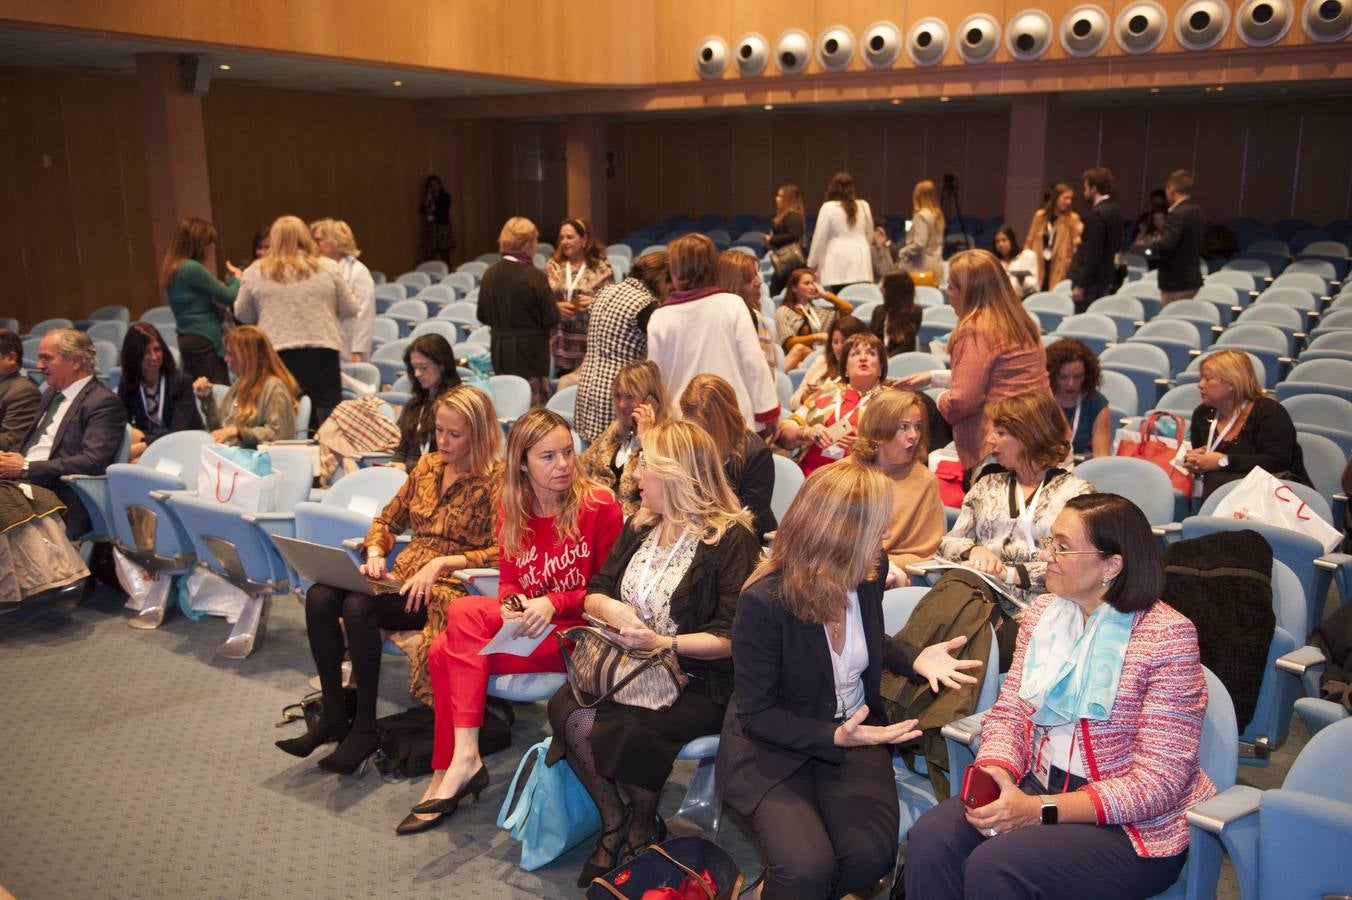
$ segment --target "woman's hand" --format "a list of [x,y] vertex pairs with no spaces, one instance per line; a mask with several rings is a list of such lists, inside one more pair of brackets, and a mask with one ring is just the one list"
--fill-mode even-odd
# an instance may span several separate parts
[[199,376],[193,383],[192,387],[195,394],[202,397],[211,396],[213,389],[213,384],[206,376]]
[[991,830],[998,834],[1041,823],[1041,800],[1038,796],[1026,794],[1018,787],[1007,770],[997,766],[983,766],[982,768],[991,774],[1000,786],[1001,792],[998,798],[985,806],[974,809],[967,809],[964,814],[967,821],[984,835],[992,837]]
[[359,568],[359,570],[363,576],[369,579],[378,581],[384,578],[387,572],[386,559],[384,555],[370,556]]
[[869,707],[865,703],[848,719],[837,727],[834,734],[834,744],[839,747],[855,747],[904,743],[919,737],[922,732],[916,728],[918,722],[916,718],[885,726],[875,726],[862,724],[869,714]]
[[230,440],[238,438],[240,432],[238,428],[234,426],[227,426],[213,430],[211,433],[212,438],[215,443],[225,443]]
[[966,563],[972,568],[982,573],[1002,581],[1005,577],[1005,564],[997,554],[985,547],[977,545],[973,547],[968,556]]
[[242,277],[243,271],[227,259],[225,262],[225,267],[230,275],[236,278]]
[[765,233],[762,237],[762,242],[763,246],[770,247],[772,237],[770,233]]
[[559,300],[556,304],[560,314],[564,318],[571,318],[577,313],[579,308],[577,304]]
[[889,570],[885,582],[885,589],[890,589],[898,587],[905,587],[911,584],[910,576],[908,575],[903,567],[899,566],[893,562],[889,561]]
[[405,581],[399,592],[406,597],[405,612],[416,612],[425,605],[432,595],[432,591],[445,564],[447,558],[437,557],[424,564],[416,573]]
[[819,447],[826,447],[831,443],[828,432],[827,426],[823,424],[815,424],[807,427],[804,433],[804,437]]
[[885,246],[888,242],[887,235],[884,229],[880,226],[875,226],[873,234],[873,244],[876,246]]
[[1203,449],[1195,449],[1188,452],[1184,458],[1184,464],[1192,472],[1199,474],[1216,471],[1220,468],[1219,464],[1222,454],[1214,451],[1207,451]]
[[655,412],[652,406],[646,402],[635,407],[633,414],[633,419],[635,427],[635,432],[641,443],[644,434],[648,428],[652,426],[655,422]]
[[659,635],[643,624],[635,626],[627,626],[612,634],[613,638],[626,649],[644,651],[654,651],[671,647],[671,637]]
[[927,371],[922,371],[904,377],[894,381],[894,387],[909,390],[917,390],[929,387],[932,382],[932,375]]
[[915,673],[928,680],[932,691],[940,691],[940,683],[951,689],[958,689],[964,684],[976,684],[978,679],[970,675],[962,674],[963,670],[978,668],[983,664],[978,660],[958,660],[953,658],[951,654],[959,650],[967,643],[968,639],[965,635],[959,635],[946,642],[931,645],[923,649],[912,664]]
[[552,601],[546,596],[540,596],[526,601],[522,610],[518,612],[504,608],[502,614],[503,621],[519,621],[520,623],[513,636],[532,638],[539,636],[550,624],[556,611]]

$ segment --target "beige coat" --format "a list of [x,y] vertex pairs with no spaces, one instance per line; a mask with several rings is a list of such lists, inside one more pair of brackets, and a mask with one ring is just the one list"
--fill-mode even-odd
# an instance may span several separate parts
[[[1074,211],[1067,211],[1056,219],[1054,226],[1055,232],[1050,263],[1051,269],[1050,276],[1046,281],[1048,291],[1064,279],[1083,230],[1083,221]],[[1040,290],[1043,283],[1044,270],[1047,264],[1043,254],[1046,236],[1046,209],[1039,209],[1034,215],[1028,230],[1025,248],[1033,252],[1037,265],[1037,283]]]

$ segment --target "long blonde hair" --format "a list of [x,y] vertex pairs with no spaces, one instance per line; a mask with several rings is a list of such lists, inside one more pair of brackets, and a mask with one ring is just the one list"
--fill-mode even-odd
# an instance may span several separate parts
[[[507,438],[506,461],[502,491],[503,518],[500,538],[501,550],[514,557],[524,552],[528,543],[529,521],[534,512],[536,498],[526,469],[528,450],[557,428],[564,428],[571,436],[571,427],[561,415],[538,406],[531,409],[514,423]],[[555,535],[564,540],[574,540],[579,536],[578,519],[581,508],[594,491],[606,490],[602,485],[585,474],[576,455],[573,459],[573,477],[554,522]]]
[[292,215],[283,215],[275,220],[269,230],[269,248],[265,256],[256,263],[261,274],[267,279],[283,283],[304,280],[319,270],[320,262],[314,241],[309,228],[301,219]]
[[820,468],[807,479],[781,521],[768,558],[762,560],[746,582],[746,588],[774,573],[780,573],[779,602],[800,621],[824,624],[839,616],[847,593],[861,583],[874,579],[882,548],[882,538],[891,517],[890,481],[880,471],[860,465],[836,464]]
[[932,180],[925,179],[916,183],[913,190],[913,214],[922,210],[929,210],[935,219],[935,231],[940,235],[944,234],[945,219],[939,200],[939,194]]
[[696,376],[689,382],[679,398],[680,412],[685,419],[698,424],[710,437],[718,451],[734,459],[739,467],[744,459],[749,434],[733,388],[727,381],[716,375],[705,373]]
[[438,396],[435,401],[435,409],[448,408],[463,416],[469,424],[470,434],[469,470],[475,475],[483,476],[491,471],[502,455],[503,439],[493,402],[490,396],[479,388],[469,385],[456,385]]
[[741,526],[752,532],[753,517],[750,511],[743,507],[727,483],[720,452],[708,434],[690,422],[675,420],[651,426],[643,437],[642,461],[647,470],[658,477],[664,501],[664,513],[660,516],[643,507],[633,517],[634,525],[641,527],[667,521],[690,531],[706,544],[716,544],[730,527]]
[[257,404],[263,389],[271,378],[276,378],[283,383],[292,399],[293,412],[301,392],[298,382],[277,354],[265,332],[253,325],[241,325],[225,333],[223,340],[226,349],[236,357],[239,372],[234,383],[235,421],[245,423],[253,421],[257,413]]
[[1039,328],[1022,304],[1000,262],[991,252],[977,249],[960,252],[950,259],[948,279],[961,290],[963,301],[962,315],[950,338],[950,347],[960,334],[970,328],[978,328],[998,347],[1025,347],[1038,345],[1041,341]]

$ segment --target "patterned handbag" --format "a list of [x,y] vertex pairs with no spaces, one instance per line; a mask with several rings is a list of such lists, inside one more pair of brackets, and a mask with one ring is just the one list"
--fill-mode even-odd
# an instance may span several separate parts
[[[589,709],[604,700],[664,712],[675,703],[689,679],[681,669],[676,654],[669,648],[656,651],[640,651],[628,650],[609,637],[603,629],[589,626],[578,626],[556,633],[569,684],[579,705]],[[595,697],[591,702],[584,701],[583,694]],[[573,641],[571,652],[566,644]]]

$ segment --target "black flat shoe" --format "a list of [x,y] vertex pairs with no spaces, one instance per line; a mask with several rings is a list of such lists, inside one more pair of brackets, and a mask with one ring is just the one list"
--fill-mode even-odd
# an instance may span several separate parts
[[624,818],[616,828],[603,833],[592,854],[594,857],[598,852],[609,853],[611,861],[608,865],[594,862],[589,859],[585,861],[577,881],[577,886],[584,889],[590,886],[593,880],[607,873],[616,867],[624,849],[623,841],[614,851],[606,851],[604,844],[607,837],[623,833],[627,828],[631,812],[626,808]]
[[335,751],[317,762],[320,767],[339,774],[352,774],[357,771],[376,749],[379,743],[379,733],[354,733],[350,732]]
[[433,819],[420,819],[416,813],[411,813],[403,819],[395,829],[396,835],[407,835],[420,833],[431,829],[441,824],[448,817],[445,813]]
[[328,726],[320,722],[300,737],[275,741],[275,746],[287,753],[296,757],[305,758],[312,754],[322,744],[334,741],[342,741],[348,733],[350,723],[345,723],[336,727]]
[[486,766],[481,764],[480,768],[458,792],[450,798],[435,798],[424,801],[413,807],[412,812],[418,814],[434,814],[439,813],[448,816],[456,811],[461,800],[466,796],[472,794],[477,804],[480,795],[488,786],[490,781]]

